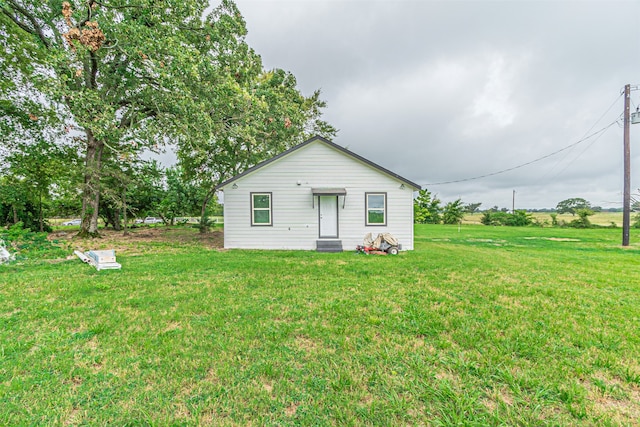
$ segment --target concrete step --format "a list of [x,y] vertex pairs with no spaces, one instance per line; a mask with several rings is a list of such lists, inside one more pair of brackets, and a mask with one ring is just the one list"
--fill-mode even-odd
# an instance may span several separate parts
[[343,250],[342,244],[341,240],[317,240],[316,245],[318,252],[342,252]]

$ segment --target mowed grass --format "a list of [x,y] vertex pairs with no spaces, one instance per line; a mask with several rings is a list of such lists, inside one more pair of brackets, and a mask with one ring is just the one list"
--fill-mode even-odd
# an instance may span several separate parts
[[29,261],[0,268],[0,425],[483,425],[638,425],[640,413],[640,234],[632,229],[632,248],[620,248],[621,230],[586,230],[458,226],[416,226],[416,250],[394,257],[288,251],[220,251],[182,240],[118,246],[119,271],[97,271],[75,259],[58,262]]

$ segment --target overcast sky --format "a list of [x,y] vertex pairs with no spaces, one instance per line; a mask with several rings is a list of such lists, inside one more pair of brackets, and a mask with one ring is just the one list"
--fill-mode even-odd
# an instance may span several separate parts
[[[248,25],[248,43],[261,55],[265,68],[282,68],[296,75],[300,89],[307,95],[320,88],[328,105],[323,117],[340,130],[333,141],[429,189],[446,203],[460,197],[465,202],[482,202],[482,208],[496,206],[512,208],[512,191],[516,190],[516,209],[554,207],[560,200],[579,196],[603,207],[621,207],[623,139],[622,121],[595,137],[551,157],[515,170],[479,179],[441,185],[435,183],[462,180],[490,174],[541,158],[576,142],[622,118],[624,84],[640,84],[640,1],[438,1],[236,0],[238,6]],[[631,128],[632,182],[633,194],[638,192],[640,168],[640,125]],[[640,103],[640,90],[631,94],[633,112]]]

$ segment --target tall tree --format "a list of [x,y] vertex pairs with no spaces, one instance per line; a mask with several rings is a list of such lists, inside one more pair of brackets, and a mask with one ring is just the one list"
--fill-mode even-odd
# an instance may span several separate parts
[[330,138],[336,134],[336,130],[320,118],[325,103],[320,100],[320,92],[316,91],[309,98],[302,95],[296,86],[297,82],[292,74],[278,69],[264,72],[260,58],[245,42],[246,29],[245,22],[233,3],[223,2],[222,6],[209,17],[220,23],[219,29],[223,29],[227,35],[224,43],[208,46],[202,62],[198,63],[198,74],[202,79],[190,82],[189,88],[199,101],[199,116],[179,143],[178,157],[189,178],[196,179],[205,191],[201,206],[201,230],[206,231],[206,212],[209,201],[214,197],[216,186],[225,180],[315,134]]
[[464,216],[464,208],[461,199],[458,199],[454,201],[446,204],[443,209],[442,219],[444,224],[460,224]]
[[570,213],[574,216],[579,210],[584,209],[591,210],[591,205],[588,201],[583,198],[572,198],[561,201],[557,204],[556,211],[561,214],[564,213]]
[[155,147],[182,134],[189,123],[194,123],[198,104],[185,83],[201,81],[197,67],[204,59],[202,53],[228,44],[225,38],[231,29],[226,24],[237,17],[226,15],[236,7],[226,0],[205,23],[201,20],[208,3],[195,0],[175,2],[152,0],[72,0],[68,1],[4,0],[0,2],[0,32],[6,36],[6,42],[0,46],[6,59],[0,67],[12,71],[11,83],[4,83],[2,89],[14,95],[1,97],[10,107],[15,106],[20,93],[27,91],[36,94],[27,97],[42,110],[54,110],[72,126],[72,133],[82,138],[84,159],[83,208],[81,234],[96,236],[102,168],[106,156],[111,156],[125,162],[128,154]]
[[167,223],[173,225],[176,217],[184,215],[191,216],[198,213],[200,205],[204,197],[202,190],[196,183],[187,179],[184,171],[180,166],[175,166],[166,169],[163,195],[157,207],[157,214]]
[[158,163],[154,161],[137,162],[129,171],[127,180],[124,186],[126,197],[120,205],[135,216],[139,217],[143,217],[151,215],[156,215],[156,211],[163,197],[163,181],[164,175],[162,169]]
[[478,211],[482,203],[478,202],[474,203],[469,203],[465,204],[463,208],[466,213],[473,214]]
[[441,220],[442,207],[440,205],[441,202],[436,195],[432,196],[431,192],[426,189],[423,189],[418,192],[418,196],[414,200],[414,222],[420,224],[439,224]]
[[21,221],[28,226],[31,224],[33,215],[27,207],[32,206],[26,180],[5,172],[0,177],[0,225],[10,224],[14,224]]
[[52,186],[58,182],[62,183],[72,172],[77,166],[77,152],[71,147],[53,145],[41,139],[32,143],[15,144],[12,152],[6,158],[5,164],[8,168],[11,175],[23,181],[28,190],[25,194],[26,198],[37,207],[37,219],[39,231],[45,231],[44,207],[51,199]]

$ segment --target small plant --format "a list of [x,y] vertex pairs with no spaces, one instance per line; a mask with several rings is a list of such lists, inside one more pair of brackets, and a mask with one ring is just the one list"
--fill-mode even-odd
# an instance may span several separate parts
[[211,228],[215,227],[215,225],[217,221],[214,217],[213,221],[208,215],[203,216],[198,223],[199,224],[194,225],[193,227],[201,231],[199,232],[201,233],[205,233],[209,232]]
[[595,213],[590,209],[585,208],[583,209],[577,209],[575,212],[579,218],[571,221],[568,226],[572,228],[592,228],[592,225],[588,218],[588,217],[593,215]]

